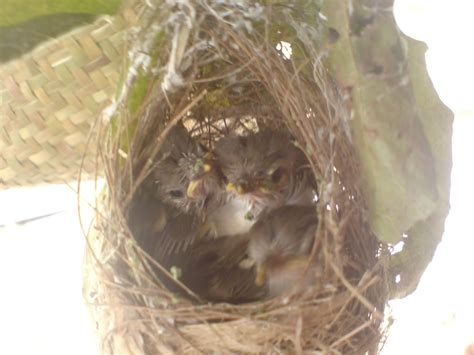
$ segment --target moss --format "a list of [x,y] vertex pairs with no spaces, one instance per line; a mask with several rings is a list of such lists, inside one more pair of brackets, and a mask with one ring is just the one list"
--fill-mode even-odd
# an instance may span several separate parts
[[210,107],[211,108],[222,108],[229,107],[230,103],[228,97],[226,93],[223,89],[219,88],[216,89],[208,92],[208,93],[205,98],[206,106]]
[[150,82],[150,75],[140,72],[137,80],[131,90],[128,103],[129,112],[132,116],[137,113],[142,104],[148,90]]

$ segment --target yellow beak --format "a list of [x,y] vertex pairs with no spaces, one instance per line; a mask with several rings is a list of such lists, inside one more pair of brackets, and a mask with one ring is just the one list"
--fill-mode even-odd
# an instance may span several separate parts
[[256,273],[255,284],[258,286],[262,286],[266,283],[267,275],[267,265],[265,264],[261,264],[263,265],[258,265],[256,269]]
[[240,184],[236,186],[234,183],[228,183],[226,187],[226,191],[228,192],[235,191],[240,195],[244,194],[248,191],[247,190],[244,186]]
[[212,166],[209,164],[205,163],[203,166],[203,169],[205,173],[207,173],[211,171],[212,170]]
[[285,266],[288,268],[293,269],[303,269],[307,267],[309,262],[309,258],[305,256],[302,256],[298,257],[294,257],[290,259],[287,261]]
[[213,169],[213,165],[210,163],[206,162],[202,159],[198,159],[193,167],[193,172],[195,175],[199,175],[208,173],[212,171]]
[[191,180],[189,184],[188,185],[187,192],[187,196],[191,198],[195,198],[198,197],[198,192],[200,187],[202,183],[201,179],[196,179],[198,180]]

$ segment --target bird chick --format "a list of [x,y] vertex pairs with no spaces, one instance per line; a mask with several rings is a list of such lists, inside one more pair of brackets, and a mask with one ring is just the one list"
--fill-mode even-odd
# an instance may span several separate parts
[[134,195],[127,217],[128,226],[138,245],[158,264],[151,262],[150,266],[155,277],[171,291],[185,296],[189,295],[187,289],[204,298],[208,297],[208,282],[210,265],[205,263],[203,258],[195,258],[195,248],[203,249],[203,245],[211,240],[209,231],[204,228],[201,219],[192,213],[180,211],[175,207],[166,204],[151,193],[150,188],[154,185],[143,185]]
[[187,284],[201,296],[209,301],[216,302],[224,302],[236,304],[244,303],[258,300],[265,297],[267,291],[264,285],[258,285],[254,282],[256,277],[255,268],[243,266],[248,257],[247,252],[249,239],[247,235],[243,234],[230,237],[224,237],[210,241],[206,240],[199,241],[193,248],[193,253],[190,257],[190,263],[191,267],[188,266],[183,274],[183,281]]
[[273,131],[263,131],[245,136],[234,136],[226,137],[217,142],[214,152],[222,172],[227,182],[226,189],[231,198],[241,201],[246,208],[241,212],[246,218],[256,220],[261,211],[274,209],[286,204],[305,205],[311,205],[314,200],[314,188],[308,163],[303,153],[295,147],[288,135]]
[[130,206],[127,219],[129,228],[132,234],[142,249],[148,253],[152,258],[161,263],[165,263],[172,255],[184,252],[201,237],[205,237],[209,232],[199,217],[191,213],[181,211],[174,207],[166,204],[154,195],[150,190],[152,186],[148,185],[144,185],[135,193]]
[[314,242],[318,221],[313,207],[301,206],[284,206],[270,212],[261,218],[251,229],[248,234],[250,240],[248,250],[249,258],[255,263],[256,269],[255,283],[260,286],[266,284],[268,288],[268,297],[274,297],[292,290],[296,285],[301,289],[313,285],[315,281],[315,268],[309,268],[309,256]]
[[160,267],[153,263],[149,263],[155,275],[169,290],[185,296],[190,295],[182,285],[204,300],[214,302],[242,303],[262,299],[265,295],[265,287],[256,285],[254,281],[256,276],[254,268],[241,268],[240,263],[247,258],[248,237],[244,236],[214,239],[210,237],[210,231],[204,231],[200,219],[189,213],[184,213],[171,206],[166,205],[145,190],[141,189],[135,194],[128,216],[128,225],[139,246],[153,259],[160,264]]
[[161,149],[160,154],[151,175],[158,188],[158,197],[168,204],[185,213],[193,213],[201,216],[218,204],[223,191],[222,179],[212,154],[191,136],[181,123],[171,129]]

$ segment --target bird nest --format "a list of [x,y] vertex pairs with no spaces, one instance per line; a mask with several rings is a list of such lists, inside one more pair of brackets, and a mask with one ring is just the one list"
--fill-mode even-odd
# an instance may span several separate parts
[[[195,2],[168,2],[152,7],[142,6],[140,26],[130,30],[128,60],[116,103],[105,112],[99,123],[99,159],[105,168],[106,186],[98,201],[95,225],[90,233],[86,264],[85,290],[102,342],[104,353],[188,354],[285,353],[363,354],[377,352],[385,328],[384,315],[387,296],[384,261],[388,252],[372,233],[366,221],[366,209],[359,185],[361,181],[357,158],[352,147],[348,113],[350,107],[325,69],[321,44],[331,34],[321,25],[312,23],[318,16],[318,8],[312,2],[293,7],[285,5],[263,5],[245,1],[199,1]],[[246,302],[230,299],[216,300],[187,284],[178,265],[163,262],[153,254],[164,242],[159,235],[144,242],[141,236],[156,236],[155,226],[170,223],[170,211],[176,208],[159,199],[159,187],[154,176],[158,163],[165,155],[176,127],[185,128],[191,138],[208,152],[213,152],[216,142],[231,136],[251,136],[259,132],[289,135],[294,148],[304,155],[317,201],[312,206],[317,223],[310,252],[305,255],[304,273],[316,273],[311,282],[273,297],[263,297]],[[200,241],[186,243],[185,254],[192,258]],[[180,238],[178,227],[171,232],[171,238]],[[218,248],[222,238],[210,242]],[[198,278],[201,269],[194,270]]]

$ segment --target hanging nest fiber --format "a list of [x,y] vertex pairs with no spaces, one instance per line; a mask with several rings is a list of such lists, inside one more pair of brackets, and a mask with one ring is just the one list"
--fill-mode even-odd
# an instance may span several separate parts
[[[248,1],[219,1],[171,1],[141,8],[142,24],[129,32],[129,54],[121,88],[114,106],[105,112],[99,123],[99,158],[106,171],[106,186],[98,202],[95,226],[88,239],[85,292],[101,337],[104,353],[117,354],[195,354],[279,353],[350,354],[377,353],[385,327],[384,316],[388,294],[385,278],[385,261],[388,251],[372,233],[366,221],[366,209],[359,185],[361,181],[348,122],[349,102],[345,101],[325,69],[323,43],[332,33],[317,22],[319,9],[313,2],[298,2],[298,6],[282,5],[262,5]],[[134,213],[133,197],[143,189],[167,136],[173,127],[181,122],[200,143],[212,150],[216,141],[230,134],[247,134],[267,129],[290,132],[296,146],[306,155],[317,186],[318,202],[315,209],[319,222],[310,259],[319,269],[318,284],[303,291],[261,301],[241,304],[214,303],[189,293],[172,292],[156,274],[159,264],[140,247],[131,231],[129,216]],[[170,279],[177,278],[171,270],[162,270]],[[149,220],[158,220],[151,209],[147,211]]]

